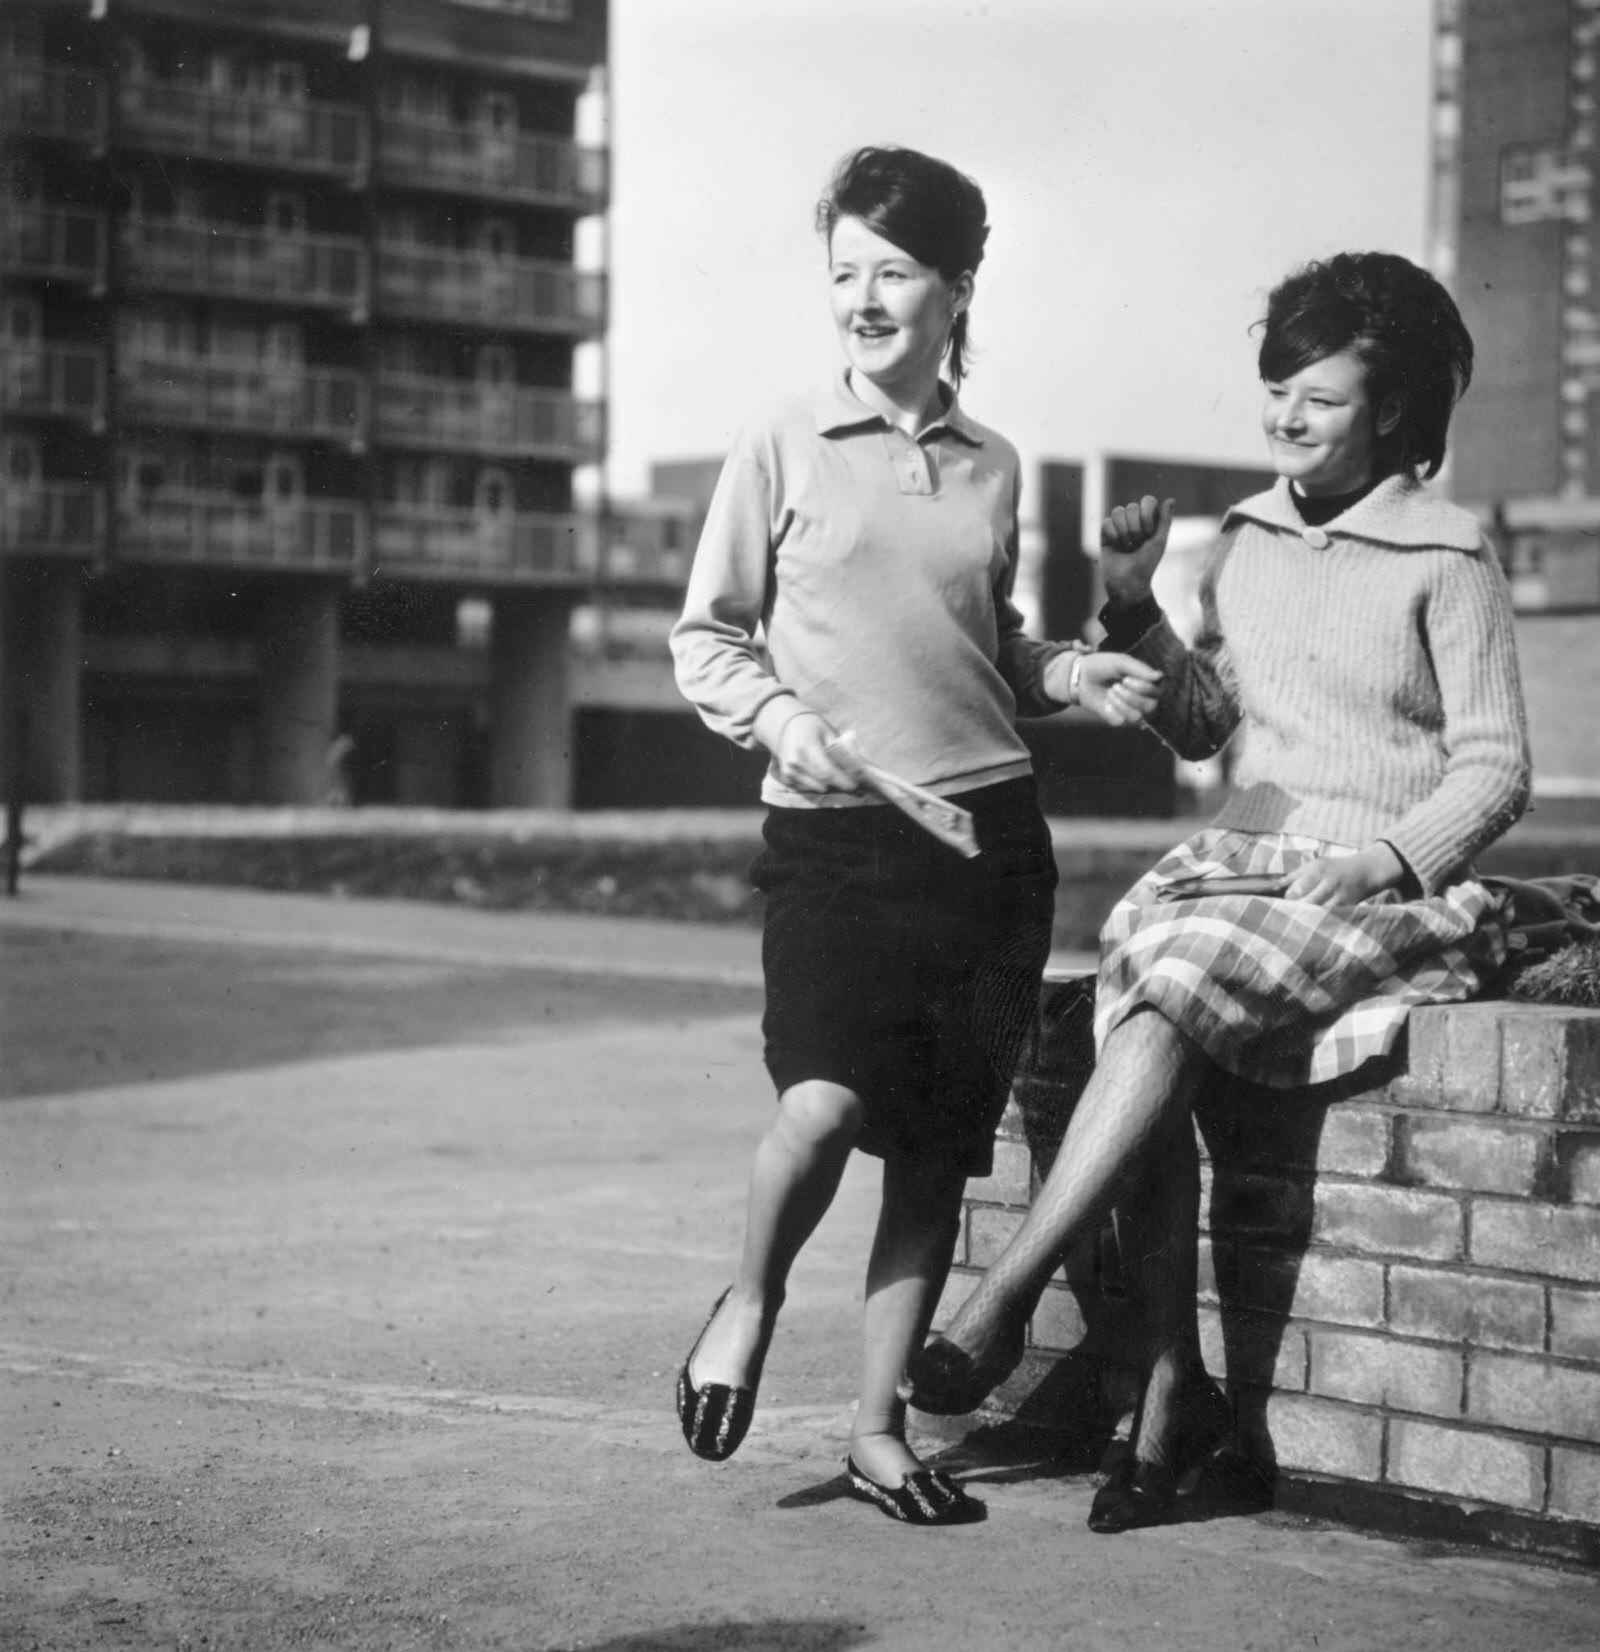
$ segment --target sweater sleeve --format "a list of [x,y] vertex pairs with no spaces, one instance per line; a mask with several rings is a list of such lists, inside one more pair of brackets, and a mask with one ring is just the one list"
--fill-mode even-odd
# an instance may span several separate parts
[[757,635],[770,609],[773,526],[773,488],[770,475],[757,454],[741,443],[725,462],[706,517],[689,578],[683,610],[670,635],[676,683],[710,729],[743,747],[775,749],[784,725],[806,707],[773,675]]
[[1023,619],[1012,598],[1020,560],[1020,547],[1017,510],[1021,480],[1014,491],[1004,574],[993,591],[997,628],[997,668],[1013,694],[1019,717],[1044,717],[1064,711],[1066,704],[1045,694],[1042,678],[1049,661],[1061,653],[1081,650],[1072,642],[1039,641],[1026,635]]
[[1485,544],[1476,555],[1451,554],[1442,561],[1440,576],[1430,591],[1424,616],[1426,643],[1438,685],[1446,760],[1441,783],[1383,834],[1430,894],[1514,824],[1526,808],[1532,784],[1529,746],[1508,589],[1492,552]]
[[1216,580],[1229,542],[1222,540],[1212,554],[1201,583],[1202,624],[1192,648],[1186,648],[1154,602],[1138,606],[1144,616],[1154,609],[1157,623],[1119,649],[1156,667],[1162,674],[1159,704],[1146,725],[1183,760],[1196,760],[1212,756],[1226,744],[1238,726],[1242,715],[1217,609]]

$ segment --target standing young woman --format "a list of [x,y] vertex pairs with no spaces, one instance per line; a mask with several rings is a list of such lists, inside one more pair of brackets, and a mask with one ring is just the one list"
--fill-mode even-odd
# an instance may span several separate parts
[[[1470,377],[1473,344],[1448,293],[1427,273],[1394,254],[1343,254],[1295,272],[1270,295],[1258,363],[1264,387],[1263,422],[1279,483],[1229,511],[1202,584],[1202,632],[1186,650],[1149,594],[1173,512],[1152,498],[1114,510],[1103,528],[1107,639],[1161,669],[1159,700],[1147,723],[1185,758],[1214,754],[1238,730],[1245,736],[1231,795],[1214,824],[1169,853],[1124,899],[1104,926],[1096,1007],[1097,1066],[1029,1216],[945,1330],[911,1364],[913,1404],[942,1414],[971,1410],[1020,1360],[1026,1318],[1064,1248],[1120,1200],[1145,1231],[1132,1251],[1149,1326],[1148,1375],[1129,1457],[1094,1499],[1090,1527],[1113,1532],[1171,1517],[1177,1482],[1227,1431],[1229,1411],[1202,1366],[1194,1302],[1198,1180],[1190,1107],[1201,1086],[1219,1072],[1290,1089],[1338,1079],[1391,1049],[1413,1004],[1470,997],[1504,957],[1495,900],[1472,876],[1471,860],[1517,820],[1529,796],[1529,754],[1506,582],[1475,518],[1420,486],[1441,467],[1451,414]],[[1274,880],[1275,894],[1214,891],[1179,899],[1170,884],[1237,874]]]
[[[1112,684],[1156,675],[1134,660],[1029,640],[1009,596],[1016,572],[1019,464],[1011,444],[967,416],[955,398],[966,368],[968,313],[988,231],[982,191],[948,164],[905,148],[865,148],[845,159],[817,213],[845,367],[824,389],[781,406],[744,430],[727,461],[713,499],[672,643],[679,686],[711,728],[743,746],[767,749],[765,846],[752,875],[764,895],[765,1057],[777,1094],[777,1112],[754,1157],[742,1258],[678,1376],[677,1409],[690,1449],[712,1461],[731,1456],[750,1426],[761,1368],[794,1259],[831,1201],[853,1148],[883,1159],[882,1207],[866,1278],[863,1364],[847,1469],[852,1491],[900,1521],[947,1525],[982,1513],[949,1476],[924,1467],[907,1446],[899,1387],[908,1355],[922,1343],[950,1262],[965,1177],[988,1171],[994,1134],[1049,949],[1056,868],[1016,719],[1080,702],[1102,710]],[[966,859],[860,785],[833,742],[848,732],[866,758],[970,811],[981,853]]]

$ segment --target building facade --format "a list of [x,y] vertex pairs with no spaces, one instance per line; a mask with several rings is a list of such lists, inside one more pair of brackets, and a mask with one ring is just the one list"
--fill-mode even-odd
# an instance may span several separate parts
[[605,407],[580,380],[601,381],[607,302],[603,225],[609,188],[603,129],[606,0],[261,0],[247,8],[196,0],[8,0],[0,14],[0,125],[7,161],[0,210],[1,711],[9,771],[31,799],[308,803],[335,797],[406,804],[566,807],[575,788],[569,618],[607,580],[600,513],[574,486],[604,463]]
[[1478,350],[1473,383],[1453,426],[1449,490],[1490,524],[1511,579],[1534,746],[1537,809],[1594,811],[1600,800],[1600,495],[1600,234],[1596,172],[1600,159],[1600,0],[1436,0],[1432,263],[1455,293]]

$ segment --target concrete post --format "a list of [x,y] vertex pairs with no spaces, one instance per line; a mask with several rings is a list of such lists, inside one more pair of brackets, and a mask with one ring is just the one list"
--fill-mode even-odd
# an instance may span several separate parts
[[490,806],[501,808],[570,808],[572,795],[569,642],[570,601],[564,594],[515,592],[495,596],[490,651]]
[[323,801],[330,784],[329,760],[337,733],[339,670],[338,587],[330,583],[305,581],[273,585],[262,594],[257,633],[258,700],[257,800],[270,805],[314,805]]
[[25,568],[13,567],[6,604],[8,682],[0,686],[0,703],[4,703],[10,756],[24,765],[24,793],[26,802],[55,803],[81,800],[81,753],[82,569],[75,563],[38,561]]

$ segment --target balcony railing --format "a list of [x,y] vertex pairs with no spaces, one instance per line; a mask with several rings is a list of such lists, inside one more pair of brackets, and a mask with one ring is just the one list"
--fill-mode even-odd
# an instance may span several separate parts
[[11,272],[88,284],[97,291],[103,289],[106,276],[107,227],[103,215],[90,209],[13,204],[0,208],[0,267]]
[[0,130],[75,141],[98,146],[104,142],[107,128],[107,107],[104,83],[86,72],[52,65],[32,56],[0,56]]
[[576,584],[591,579],[595,564],[596,536],[591,518],[574,514],[515,513],[488,521],[475,510],[434,507],[385,506],[376,513],[373,532],[375,574],[414,579],[469,579],[500,583]]
[[605,150],[546,134],[499,135],[488,130],[442,122],[386,116],[379,126],[379,152],[386,180],[422,187],[570,209],[584,214],[598,211],[604,206],[608,188],[608,157]]
[[383,308],[393,314],[458,322],[471,322],[585,336],[597,335],[604,327],[605,283],[601,274],[576,270],[560,262],[495,258],[480,254],[457,254],[390,240],[380,244],[377,290]]
[[135,283],[174,291],[272,301],[347,310],[358,320],[365,318],[368,290],[365,248],[357,237],[270,233],[217,223],[131,217],[123,223],[120,243],[128,276]]
[[600,456],[604,439],[603,405],[554,391],[522,387],[497,387],[430,376],[387,373],[380,375],[375,391],[376,431],[380,439],[397,444],[461,449],[466,451],[554,458],[576,463],[592,462]]
[[224,495],[165,492],[145,498],[124,498],[118,512],[117,559],[131,562],[282,569],[352,574],[359,571],[363,541],[361,507],[353,501],[242,502]]
[[315,437],[355,443],[364,436],[366,427],[364,385],[354,371],[296,366],[278,369],[173,355],[141,355],[122,358],[119,371],[120,408],[131,418],[156,423]]
[[369,157],[365,114],[358,106],[317,100],[293,100],[219,93],[150,81],[130,80],[118,87],[122,135],[152,151],[252,163],[326,174],[355,176],[365,171]]
[[80,483],[37,483],[27,487],[0,490],[0,552],[16,556],[52,556],[84,560],[95,555],[103,540],[103,500],[98,490]]
[[47,343],[34,349],[0,347],[0,408],[14,414],[74,418],[99,428],[104,422],[106,402],[106,376],[103,354],[92,347]]

